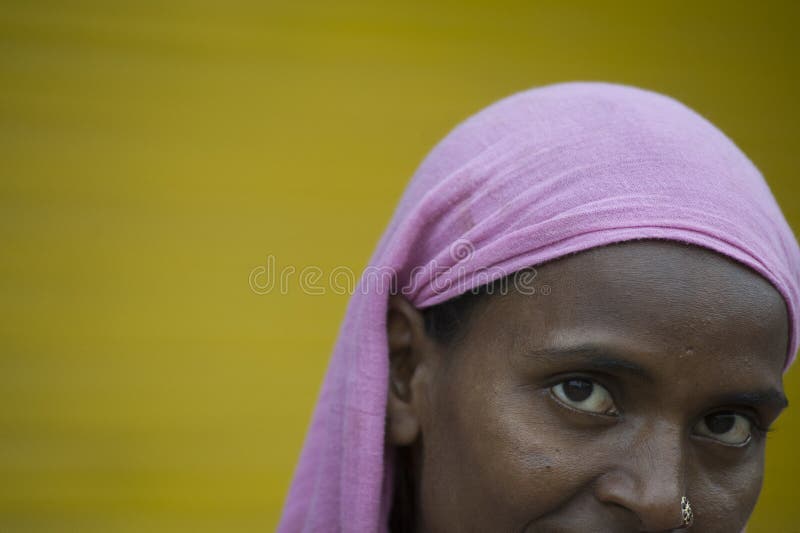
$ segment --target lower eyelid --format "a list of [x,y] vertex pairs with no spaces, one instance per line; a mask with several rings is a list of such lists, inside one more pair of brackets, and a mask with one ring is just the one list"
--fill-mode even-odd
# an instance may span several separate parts
[[727,448],[744,448],[751,444],[754,439],[752,434],[748,436],[746,440],[741,443],[737,444],[732,444],[726,443],[717,439],[694,433],[693,432],[692,436],[697,439],[719,446],[723,446]]

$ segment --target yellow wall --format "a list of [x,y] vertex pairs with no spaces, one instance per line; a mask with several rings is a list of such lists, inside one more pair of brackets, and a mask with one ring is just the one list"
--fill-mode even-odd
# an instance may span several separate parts
[[[254,295],[247,284],[250,271],[273,253],[278,265],[363,268],[407,180],[425,153],[458,121],[510,92],[557,81],[598,79],[640,85],[673,95],[707,116],[731,136],[763,170],[794,229],[800,231],[800,190],[797,177],[800,16],[795,2],[621,2],[462,2],[413,3],[136,1],[67,3],[23,0],[0,4],[0,531],[264,531],[274,527],[345,305],[345,295],[306,296],[292,283],[287,294]],[[782,417],[770,438],[767,480],[750,532],[800,531],[796,484],[800,476],[800,414],[795,406]],[[800,398],[800,370],[787,377],[788,395]]]

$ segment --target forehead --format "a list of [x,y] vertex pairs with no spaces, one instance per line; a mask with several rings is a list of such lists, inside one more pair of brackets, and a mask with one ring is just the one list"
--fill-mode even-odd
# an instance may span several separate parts
[[632,350],[664,356],[694,354],[710,368],[716,365],[757,366],[772,375],[780,376],[788,344],[788,320],[785,302],[778,291],[762,276],[740,263],[707,249],[672,241],[640,240],[613,244],[584,251],[537,267],[536,281],[551,287],[550,295],[534,297],[511,294],[500,304],[519,318],[517,334],[525,337],[537,332],[529,341],[540,345],[564,341],[579,342],[590,337],[612,338]]

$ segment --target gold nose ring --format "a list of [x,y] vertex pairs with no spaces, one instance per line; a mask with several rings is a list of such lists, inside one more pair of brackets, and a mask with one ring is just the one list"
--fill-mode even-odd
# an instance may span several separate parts
[[694,517],[692,508],[687,497],[684,495],[681,499],[681,507],[682,523],[683,527],[689,527],[693,524]]

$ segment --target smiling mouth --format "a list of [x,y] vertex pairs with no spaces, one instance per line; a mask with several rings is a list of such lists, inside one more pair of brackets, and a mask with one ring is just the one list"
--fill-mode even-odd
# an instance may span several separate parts
[[641,533],[640,525],[633,515],[628,514],[622,515],[616,512],[623,509],[606,508],[598,515],[593,513],[589,516],[579,514],[572,512],[556,511],[556,514],[550,514],[531,520],[518,533]]
[[638,533],[641,531],[637,528],[618,524],[611,524],[588,520],[578,520],[579,524],[571,523],[573,524],[558,523],[547,521],[543,522],[538,520],[529,524],[519,533]]

